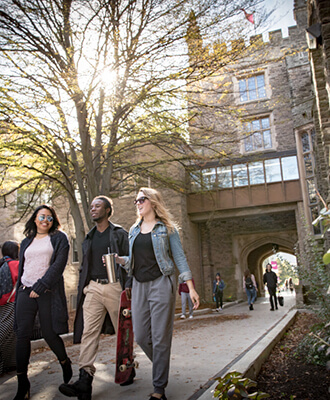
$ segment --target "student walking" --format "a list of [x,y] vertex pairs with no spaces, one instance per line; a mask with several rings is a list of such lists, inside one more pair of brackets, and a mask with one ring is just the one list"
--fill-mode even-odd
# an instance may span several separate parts
[[[130,293],[131,279],[127,279],[127,272],[116,264],[116,282],[109,282],[106,268],[101,257],[109,252],[114,253],[128,254],[128,237],[127,232],[121,226],[113,224],[109,219],[113,214],[113,204],[111,198],[104,196],[96,196],[90,206],[90,212],[95,225],[87,234],[82,245],[83,256],[78,288],[77,307],[74,325],[74,343],[80,343],[79,368],[79,379],[73,383],[60,385],[59,389],[61,393],[69,397],[77,397],[82,400],[91,400],[92,394],[92,383],[96,370],[94,363],[96,358],[104,321],[107,327],[107,333],[116,333],[121,291],[126,288]],[[132,369],[131,377],[123,385],[133,383],[136,369]]]
[[226,285],[222,278],[221,277],[220,273],[217,273],[214,281],[213,282],[213,297],[215,298],[216,304],[216,311],[222,311],[223,309],[223,291],[226,286]]
[[134,202],[136,206],[138,218],[135,224],[130,228],[129,237],[129,257],[117,257],[118,262],[124,265],[133,277],[132,296],[132,313],[134,334],[137,342],[152,362],[153,392],[149,400],[166,400],[165,391],[168,381],[174,315],[175,311],[176,281],[174,273],[175,264],[179,271],[179,282],[186,282],[195,310],[199,305],[199,297],[193,285],[191,272],[185,257],[177,229],[160,193],[152,188],[141,188]]
[[257,291],[258,291],[256,282],[255,277],[253,274],[251,274],[249,269],[246,269],[244,273],[243,282],[243,289],[245,289],[247,295],[249,308],[250,310],[254,310],[253,304],[254,304],[257,295]]
[[14,400],[30,399],[30,383],[28,379],[28,367],[31,350],[30,338],[32,335],[35,318],[38,312],[43,337],[58,359],[63,371],[63,381],[68,383],[72,376],[71,362],[67,355],[63,341],[59,335],[68,332],[68,316],[67,305],[64,287],[63,273],[67,263],[69,248],[69,242],[66,234],[59,230],[60,222],[53,207],[46,205],[40,205],[33,213],[25,225],[24,233],[26,237],[20,245],[19,270],[16,296],[15,325],[17,337],[16,358],[18,389]]
[[270,311],[274,311],[274,303],[275,305],[275,309],[278,310],[276,291],[278,285],[277,283],[278,279],[276,273],[272,271],[272,267],[270,263],[269,262],[266,266],[266,271],[263,276],[263,283],[267,285],[267,287],[269,294],[271,308]]

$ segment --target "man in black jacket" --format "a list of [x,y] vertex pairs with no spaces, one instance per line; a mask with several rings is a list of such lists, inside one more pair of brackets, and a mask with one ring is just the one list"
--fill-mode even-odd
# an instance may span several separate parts
[[[76,315],[74,323],[74,343],[81,343],[79,361],[79,380],[71,384],[62,384],[59,388],[60,392],[67,396],[87,400],[91,399],[93,377],[96,370],[94,364],[96,358],[101,332],[114,333],[117,327],[119,304],[122,290],[130,291],[131,279],[127,277],[126,271],[116,264],[116,272],[117,282],[113,283],[109,282],[106,269],[102,259],[103,254],[107,254],[109,249],[113,253],[128,255],[129,249],[127,232],[121,227],[110,222],[109,219],[113,212],[113,205],[110,198],[103,196],[98,196],[91,202],[90,211],[93,220],[96,224],[86,236],[82,245],[83,257],[79,279]],[[130,378],[125,384],[133,383],[135,374],[134,368]]]
[[269,310],[274,311],[274,300],[275,302],[275,306],[276,310],[278,309],[276,292],[277,286],[277,278],[278,280],[276,273],[272,271],[272,267],[270,263],[269,262],[266,266],[266,271],[263,276],[263,281],[267,286],[270,298],[271,309]]

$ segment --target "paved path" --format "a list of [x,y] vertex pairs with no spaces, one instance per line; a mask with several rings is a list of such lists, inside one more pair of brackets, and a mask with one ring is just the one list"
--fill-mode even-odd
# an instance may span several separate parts
[[[285,297],[285,305],[274,312],[270,311],[268,298],[259,298],[255,305],[255,311],[249,311],[246,301],[232,306],[226,305],[221,313],[211,312],[207,314],[200,314],[196,311],[194,319],[176,320],[173,339],[170,376],[166,393],[168,400],[180,400],[200,397],[199,390],[210,378],[215,376],[227,366],[230,371],[230,364],[239,356],[248,350],[251,346],[268,332],[276,327],[277,323],[285,317],[291,308],[295,306],[295,296],[288,293]],[[130,400],[147,400],[152,390],[151,375],[151,363],[137,345],[135,349],[136,357],[140,364],[134,384],[127,387],[121,387],[114,383],[115,355],[115,336],[107,336],[102,338],[96,364],[97,371],[93,384],[93,400],[121,399]],[[60,367],[53,353],[48,350],[32,354],[29,370],[29,377],[31,384],[31,400],[51,399],[62,400],[67,399],[57,389],[62,380]],[[15,396],[17,383],[15,373],[10,373],[0,378],[0,400],[12,400]],[[79,353],[79,345],[67,345],[68,353],[73,363],[74,373],[73,379],[77,380],[78,372],[77,362]]]

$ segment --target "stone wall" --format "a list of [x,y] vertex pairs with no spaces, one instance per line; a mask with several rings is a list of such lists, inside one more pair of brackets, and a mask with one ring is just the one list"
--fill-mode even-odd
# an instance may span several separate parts
[[[207,301],[212,301],[212,283],[218,271],[227,284],[224,294],[224,298],[231,301],[240,298],[245,298],[242,287],[242,281],[244,269],[248,267],[255,274],[260,288],[263,287],[261,279],[262,275],[261,269],[263,260],[272,254],[272,244],[275,243],[279,246],[279,250],[294,254],[294,245],[297,239],[297,229],[295,212],[290,210],[281,212],[269,214],[255,215],[218,220],[210,220],[200,225],[201,235],[202,266],[204,273],[204,285],[205,291],[204,296]],[[251,265],[249,265],[248,255],[267,244],[267,249],[263,249],[259,258],[254,257]]]

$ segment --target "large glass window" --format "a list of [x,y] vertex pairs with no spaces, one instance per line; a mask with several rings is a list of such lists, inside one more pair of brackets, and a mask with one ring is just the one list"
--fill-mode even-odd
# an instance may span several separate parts
[[250,184],[252,185],[257,184],[261,184],[265,182],[264,171],[263,162],[253,162],[248,165],[249,174]]
[[281,159],[277,158],[275,159],[265,160],[265,164],[266,180],[267,183],[275,182],[279,182],[282,180],[281,175],[280,160]]
[[[285,157],[252,162],[247,164],[240,164],[224,166],[199,170],[191,173],[191,190],[198,191],[202,189],[211,190],[216,188],[223,189],[242,186],[253,185],[276,182],[285,181],[295,180],[299,179],[299,174],[296,155]],[[310,195],[311,202],[316,202],[314,179],[308,180],[308,191]]]
[[264,75],[260,74],[252,77],[243,79],[239,79],[239,84],[240,102],[244,102],[256,100],[266,97],[265,82]]
[[307,189],[309,197],[309,200],[310,204],[314,204],[318,202],[318,198],[316,192],[316,186],[314,178],[311,178],[306,180],[307,185]]
[[217,171],[218,171],[218,186],[221,188],[231,188],[232,186],[232,175],[231,166],[227,166],[223,167],[219,167]]
[[309,177],[313,176],[314,173],[312,161],[312,157],[311,153],[307,153],[303,155],[304,159],[304,164],[305,168],[306,176]]
[[245,164],[237,164],[232,167],[233,179],[235,188],[236,187],[249,185],[248,184],[247,165]]
[[[322,207],[320,200],[317,195],[317,180],[315,174],[315,160],[313,152],[313,144],[314,132],[304,132],[301,136],[301,140],[303,156],[305,172],[306,177],[305,181],[308,197],[309,205],[311,216],[311,221],[315,220],[318,216],[319,212]],[[319,223],[317,226],[313,225],[314,234],[318,234],[322,233],[323,228]]]
[[304,133],[301,138],[302,142],[303,152],[306,153],[304,152],[308,152],[312,149],[311,148],[310,142],[309,135],[308,133]]
[[252,121],[244,123],[244,130],[247,136],[244,139],[244,144],[245,152],[255,151],[259,150],[268,149],[272,148],[272,141],[271,134],[269,116],[264,118],[259,119]]
[[216,185],[216,168],[211,168],[207,169],[204,169],[203,172],[203,182],[206,189],[213,189]]
[[285,157],[281,159],[283,178],[283,180],[287,181],[290,180],[294,180],[299,179],[299,175],[297,162],[297,158],[296,156],[292,156],[290,157]]

